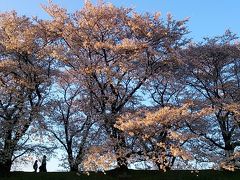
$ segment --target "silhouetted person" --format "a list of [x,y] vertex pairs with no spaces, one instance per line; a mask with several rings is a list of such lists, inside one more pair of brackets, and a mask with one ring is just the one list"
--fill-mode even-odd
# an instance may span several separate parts
[[33,166],[34,172],[37,172],[38,166],[38,160],[36,160]]
[[44,155],[43,157],[41,166],[39,167],[39,171],[42,172],[47,172],[46,167],[46,156]]

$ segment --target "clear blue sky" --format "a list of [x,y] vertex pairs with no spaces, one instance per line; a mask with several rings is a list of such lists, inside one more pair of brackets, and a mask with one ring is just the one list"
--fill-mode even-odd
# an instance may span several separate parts
[[[160,11],[164,19],[167,13],[171,13],[175,19],[183,19],[189,16],[188,29],[192,32],[188,35],[196,41],[200,41],[202,37],[220,35],[224,33],[226,29],[230,29],[240,37],[240,0],[105,0],[105,2],[110,2],[117,6],[122,6],[134,8],[138,12],[152,12]],[[48,0],[0,0],[0,12],[15,10],[22,15],[33,16],[37,16],[44,19],[49,18],[48,16],[41,7],[40,4],[47,4]],[[53,2],[58,4],[67,9],[71,12],[81,8],[83,4],[83,0],[53,0]],[[55,171],[59,169],[56,164],[60,163],[56,160],[53,160],[47,163],[50,171]],[[32,164],[26,167],[22,169],[32,171]]]
[[[199,41],[202,37],[209,36],[220,35],[224,33],[226,29],[229,29],[240,36],[240,0],[105,0],[105,2],[110,2],[117,6],[125,6],[134,8],[137,12],[153,12],[160,11],[164,18],[169,11],[176,19],[182,19],[186,17],[190,17],[189,23],[187,24],[190,31],[191,31],[190,35],[194,40]],[[38,16],[41,18],[48,18],[48,15],[41,9],[40,4],[47,4],[48,0],[0,0],[0,12],[12,10],[16,10],[19,14],[23,14],[29,16]],[[84,0],[54,0],[52,1],[68,9],[70,12],[81,8]]]

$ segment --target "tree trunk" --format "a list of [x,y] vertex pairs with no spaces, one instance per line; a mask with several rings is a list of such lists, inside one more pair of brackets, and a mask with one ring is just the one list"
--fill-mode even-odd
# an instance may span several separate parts
[[117,158],[117,162],[118,168],[119,170],[123,170],[124,171],[128,169],[127,166],[128,164],[127,159],[125,153],[123,153],[123,152],[126,147],[125,137],[122,131],[118,130],[120,129],[113,128],[113,133],[114,131],[113,136],[115,140],[116,138],[116,144],[114,148],[116,152]]
[[74,164],[70,166],[70,172],[78,172],[78,165]]
[[234,148],[231,144],[227,143],[226,145],[225,143],[225,156],[227,159],[228,163],[233,164],[235,164],[235,160],[233,156],[234,154]]
[[9,174],[11,169],[12,161],[10,160],[5,160],[2,162],[0,162],[0,176],[4,176]]
[[70,172],[77,172],[78,170],[78,164],[77,164],[75,159],[73,158],[71,154],[69,155],[67,156],[69,156],[68,159],[69,164],[70,168]]
[[5,142],[4,150],[0,151],[0,176],[2,175],[6,175],[10,173],[11,168],[12,164],[12,159],[14,146],[9,139],[12,139],[8,137],[10,136],[9,134],[7,139],[6,137],[7,140]]
[[124,157],[118,157],[117,160],[118,169],[121,171],[125,171],[128,170],[127,163],[127,159]]
[[164,163],[164,164],[157,161],[155,161],[155,162],[157,166],[159,171],[163,171],[161,170],[167,171],[171,170],[171,167],[167,164]]

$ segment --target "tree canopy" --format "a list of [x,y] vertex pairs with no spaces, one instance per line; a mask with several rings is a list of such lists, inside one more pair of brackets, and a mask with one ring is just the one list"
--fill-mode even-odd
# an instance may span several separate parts
[[[200,164],[208,163],[218,167],[232,170],[236,168],[239,161],[240,109],[240,49],[236,35],[227,30],[224,35],[206,39],[198,44],[193,42],[185,36],[188,32],[186,26],[187,20],[174,20],[170,14],[164,21],[158,13],[152,14],[148,13],[140,14],[129,8],[118,8],[111,4],[100,3],[96,5],[86,0],[83,8],[73,13],[69,13],[65,9],[51,2],[42,8],[51,16],[51,20],[44,20],[22,16],[18,16],[16,12],[0,13],[0,20],[0,167],[0,172],[10,171],[13,162],[26,154],[35,153],[39,149],[48,151],[61,148],[65,153],[63,159],[63,164],[68,166],[71,171],[107,170],[113,168],[125,169],[140,162],[144,162],[143,168],[156,168],[163,171],[175,168],[187,168],[195,162]],[[44,146],[33,138],[39,136],[40,132],[49,142]]]

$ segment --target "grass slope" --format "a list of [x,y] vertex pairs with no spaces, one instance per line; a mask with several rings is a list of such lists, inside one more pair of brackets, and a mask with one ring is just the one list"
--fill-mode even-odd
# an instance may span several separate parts
[[128,179],[135,180],[133,179],[140,180],[201,180],[236,180],[240,180],[240,171],[232,172],[221,171],[207,170],[203,170],[198,172],[184,171],[170,171],[166,172],[152,171],[129,170],[125,172],[111,171],[107,172],[105,176],[103,173],[90,173],[90,176],[84,174],[78,175],[76,173],[58,172],[39,173],[21,172],[12,172],[8,177],[0,178],[2,180],[101,180],[99,179],[106,180]]

